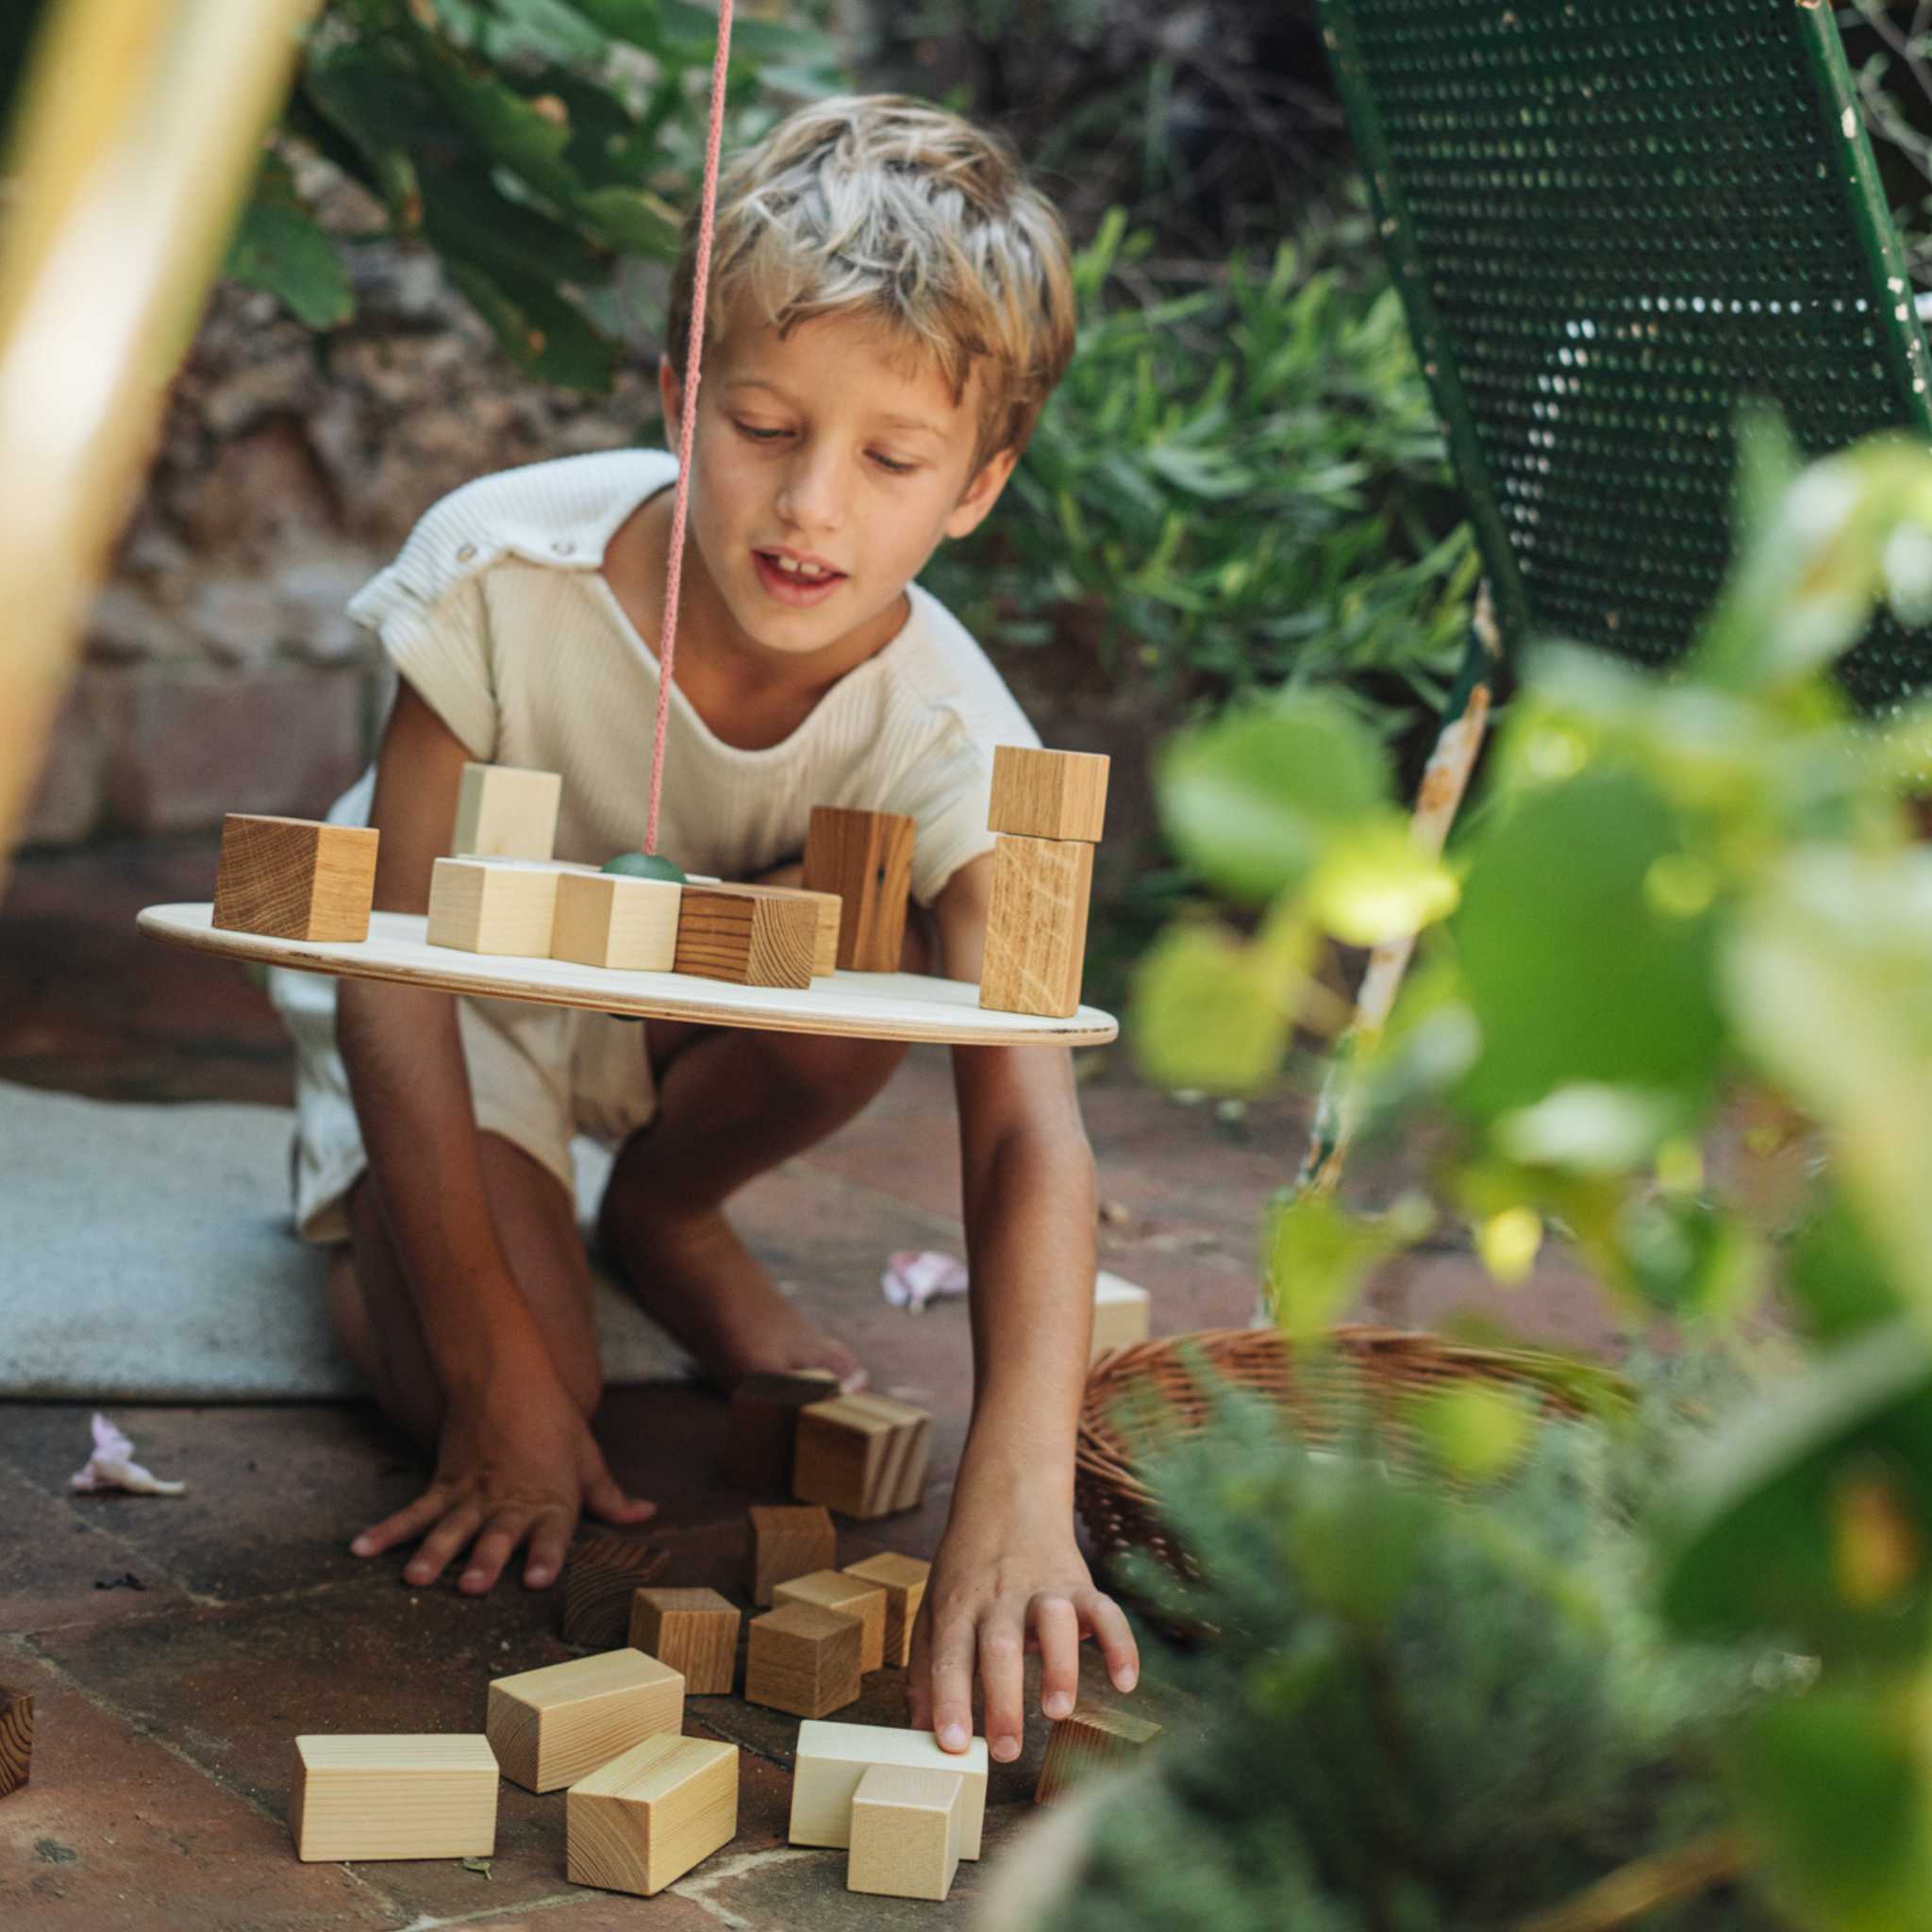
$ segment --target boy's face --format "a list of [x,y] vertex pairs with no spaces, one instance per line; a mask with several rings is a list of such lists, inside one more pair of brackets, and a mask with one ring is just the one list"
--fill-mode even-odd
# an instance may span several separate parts
[[[700,382],[681,601],[724,645],[757,658],[800,658],[845,644],[856,660],[891,640],[905,620],[900,597],[943,539],[967,535],[991,509],[1014,464],[1008,450],[969,475],[977,431],[977,375],[958,406],[936,368],[908,368],[879,324],[838,314],[798,325],[783,340],[768,325],[754,325],[734,307],[723,335],[708,351]],[[673,446],[682,407],[682,388],[666,358],[659,368],[660,393]],[[839,574],[827,582],[789,574],[777,558],[820,561]]]

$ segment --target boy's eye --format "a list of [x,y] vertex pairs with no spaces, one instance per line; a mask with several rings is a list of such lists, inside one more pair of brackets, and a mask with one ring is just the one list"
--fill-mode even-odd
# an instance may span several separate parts
[[[766,443],[791,433],[786,430],[758,427],[733,419],[733,426],[747,439],[759,443]],[[914,463],[901,462],[874,454],[873,460],[882,468],[892,475],[910,475],[920,466]]]

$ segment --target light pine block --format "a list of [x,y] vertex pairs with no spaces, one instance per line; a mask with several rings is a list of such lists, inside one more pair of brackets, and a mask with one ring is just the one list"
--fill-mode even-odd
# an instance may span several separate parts
[[1161,1725],[1124,1711],[1081,1702],[1068,1717],[1054,1723],[1035,1794],[1035,1803],[1048,1803],[1079,1779],[1108,1769],[1125,1768],[1141,1751],[1161,1734]]
[[632,1600],[637,1591],[658,1581],[670,1565],[670,1555],[665,1549],[612,1536],[587,1539],[569,1553],[564,1574],[564,1608],[561,1634],[565,1642],[604,1652],[625,1646],[630,1624]]
[[0,1798],[28,1783],[30,1774],[33,1735],[33,1698],[30,1693],[0,1685]]
[[683,887],[676,882],[605,874],[569,872],[558,876],[550,957],[584,964],[630,971],[672,971],[675,962],[678,910]]
[[871,1519],[920,1506],[930,1451],[930,1416],[916,1407],[867,1392],[832,1398],[800,1410],[793,1463],[792,1493],[802,1500],[822,1503],[858,1519]]
[[748,1628],[744,1699],[806,1718],[817,1718],[856,1702],[861,1691],[862,1624],[858,1617],[806,1603],[790,1603],[753,1620]]
[[1106,756],[1004,745],[995,748],[988,827],[991,831],[1052,841],[1099,841],[1103,831],[1110,760]]
[[762,1373],[745,1376],[733,1390],[723,1471],[726,1480],[742,1490],[789,1495],[798,1411],[836,1391],[836,1381],[828,1374]]
[[886,1665],[903,1668],[909,1664],[913,1627],[927,1587],[931,1566],[929,1562],[890,1551],[844,1567],[844,1574],[880,1585],[886,1591],[887,1603],[884,1657]]
[[982,1008],[1067,1018],[1078,1009],[1086,943],[1094,849],[1091,843],[1003,835],[997,839],[987,919],[979,1004]]
[[495,1679],[489,1688],[486,1731],[505,1776],[533,1791],[544,1792],[572,1783],[648,1737],[681,1730],[685,1688],[681,1674],[658,1659],[628,1647]]
[[808,894],[732,884],[700,886],[688,883],[681,890],[675,971],[749,986],[808,989],[819,946],[820,908]]
[[295,1738],[290,1822],[298,1858],[306,1861],[483,1857],[493,1855],[499,1780],[498,1763],[484,1735],[308,1735]]
[[904,1765],[874,1764],[864,1772],[853,1799],[846,1889],[854,1892],[938,1901],[946,1899],[959,1861],[967,1781],[963,1773]]
[[750,1536],[750,1593],[755,1606],[770,1606],[775,1585],[809,1572],[836,1568],[836,1530],[828,1512],[823,1507],[755,1506],[748,1510]]
[[958,1855],[971,1862],[980,1857],[989,1762],[985,1738],[974,1738],[961,1755],[945,1752],[930,1732],[816,1721],[802,1724],[797,1740],[789,1836],[793,1845],[844,1847],[849,1845],[853,1802],[863,1774],[876,1763],[959,1774],[965,1780]]
[[1096,1274],[1091,1359],[1113,1349],[1131,1345],[1148,1340],[1151,1301],[1148,1291],[1103,1269]]
[[841,970],[894,973],[900,970],[908,907],[916,823],[909,815],[821,806],[811,810],[804,863],[804,886],[840,895],[843,907],[836,963]]
[[484,955],[540,958],[550,958],[558,883],[566,869],[583,874],[588,868],[563,866],[556,862],[515,859],[441,858],[434,862],[425,934],[426,943]]
[[228,814],[224,823],[210,925],[216,928],[313,942],[363,942],[368,937],[379,839],[377,830],[272,816]]
[[669,1665],[684,1676],[687,1695],[729,1694],[733,1687],[737,1645],[741,1617],[739,1609],[714,1590],[696,1588],[642,1588],[633,1592],[628,1634],[630,1646]]
[[651,1737],[571,1786],[566,1798],[567,1874],[571,1883],[652,1897],[732,1840],[737,1831],[740,1770],[738,1746],[721,1741],[676,1736]]
[[861,1625],[860,1670],[866,1672],[883,1668],[888,1603],[884,1587],[833,1569],[810,1574],[775,1586],[774,1604],[807,1603],[857,1618]]
[[463,769],[450,855],[549,860],[553,857],[561,790],[561,775],[550,772],[470,762]]

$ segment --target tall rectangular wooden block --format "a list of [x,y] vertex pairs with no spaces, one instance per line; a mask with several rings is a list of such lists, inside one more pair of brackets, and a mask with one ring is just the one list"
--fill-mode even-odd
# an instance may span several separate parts
[[675,965],[675,971],[751,986],[808,989],[813,975],[821,911],[814,900],[803,894],[727,884],[702,886],[686,883],[681,891]]
[[215,928],[308,941],[360,942],[368,939],[379,836],[377,830],[272,816],[231,814],[225,817],[211,921]]
[[566,1642],[595,1650],[610,1650],[625,1645],[633,1597],[640,1589],[657,1582],[670,1566],[670,1555],[665,1549],[611,1536],[589,1538],[569,1553],[564,1576],[565,1600],[561,1634]]
[[853,1802],[865,1773],[874,1764],[899,1765],[961,1774],[966,1781],[961,1821],[959,1857],[972,1861],[980,1857],[989,1765],[986,1739],[974,1738],[964,1754],[946,1753],[930,1732],[815,1721],[802,1724],[797,1740],[789,1837],[793,1845],[844,1847],[850,1844]]
[[775,1585],[805,1574],[836,1567],[836,1530],[829,1514],[824,1507],[754,1506],[748,1512],[750,1538],[750,1593],[755,1606],[770,1606]]
[[895,973],[900,969],[909,895],[916,822],[908,815],[815,806],[811,811],[804,864],[804,884],[809,889],[837,893],[844,905],[836,959],[840,970]]
[[860,1694],[862,1627],[858,1618],[809,1604],[791,1603],[754,1619],[748,1627],[744,1699],[806,1718],[817,1718],[856,1702]]
[[676,882],[595,873],[566,872],[558,879],[550,957],[560,959],[620,970],[669,972],[674,966],[682,887]]
[[498,1765],[488,1740],[482,1735],[308,1735],[295,1738],[290,1823],[298,1858],[306,1861],[483,1857],[493,1855],[499,1778]]
[[888,1604],[884,1587],[839,1571],[827,1570],[807,1574],[777,1585],[774,1592],[774,1604],[807,1603],[856,1618],[861,1625],[860,1672],[883,1668]]
[[553,858],[562,780],[557,773],[470,762],[463,770],[450,851],[452,856],[496,857],[545,860]]
[[847,1889],[853,1892],[942,1901],[947,1897],[960,1857],[967,1779],[961,1772],[906,1765],[873,1764],[862,1775],[853,1799]]
[[1116,1348],[1131,1345],[1148,1340],[1151,1301],[1148,1291],[1103,1269],[1096,1275],[1091,1358]]
[[628,1647],[494,1679],[489,1687],[486,1730],[504,1775],[536,1792],[570,1784],[647,1737],[681,1730],[685,1689],[683,1675],[661,1661]]
[[684,1675],[687,1695],[729,1694],[733,1687],[741,1611],[714,1590],[694,1588],[643,1588],[633,1592],[628,1634],[630,1646],[667,1664]]
[[844,1574],[882,1586],[887,1601],[884,1656],[886,1665],[903,1668],[909,1664],[912,1632],[930,1576],[930,1563],[890,1551],[844,1567]]
[[0,1798],[26,1784],[30,1775],[33,1735],[33,1699],[31,1693],[0,1686]]
[[868,1519],[919,1507],[929,1456],[930,1416],[916,1407],[867,1392],[832,1398],[801,1410],[794,1452],[792,1492],[802,1500],[822,1503],[856,1518]]
[[1096,844],[1102,837],[1110,761],[1106,756],[1003,745],[995,748],[988,828],[995,832],[1055,841],[1076,841]]
[[725,1479],[741,1489],[768,1493],[790,1494],[797,1414],[802,1408],[836,1391],[836,1384],[829,1374],[815,1375],[763,1373],[747,1376],[733,1389],[723,1470]]
[[740,1773],[738,1746],[696,1738],[661,1736],[648,1739],[570,1787],[566,1800],[567,1872],[571,1883],[651,1896],[676,1880],[736,1836]]
[[1065,1018],[1078,1009],[1091,886],[1093,846],[1088,842],[1001,835],[997,840],[989,908],[979,1002],[982,1008]]
[[426,943],[486,955],[531,958],[550,958],[558,882],[567,868],[556,862],[503,858],[441,858],[434,862],[425,934]]
[[1035,1803],[1047,1803],[1078,1779],[1110,1768],[1124,1768],[1141,1750],[1162,1733],[1160,1724],[1120,1710],[1080,1702],[1070,1716],[1054,1724],[1035,1794]]

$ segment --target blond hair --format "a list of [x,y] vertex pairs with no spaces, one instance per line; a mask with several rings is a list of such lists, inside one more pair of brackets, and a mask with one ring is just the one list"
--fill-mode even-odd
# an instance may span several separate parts
[[[706,317],[707,350],[735,297],[748,293],[756,314],[784,336],[798,324],[827,314],[857,314],[881,323],[903,345],[907,361],[936,366],[959,406],[977,360],[982,364],[978,434],[970,475],[1003,449],[1023,453],[1041,408],[1072,360],[1076,317],[1067,235],[1058,210],[1027,179],[1016,153],[1005,137],[906,95],[832,97],[799,108],[729,162],[721,174]],[[675,368],[682,365],[690,325],[698,229],[695,211],[687,220],[671,291],[666,348]]]

